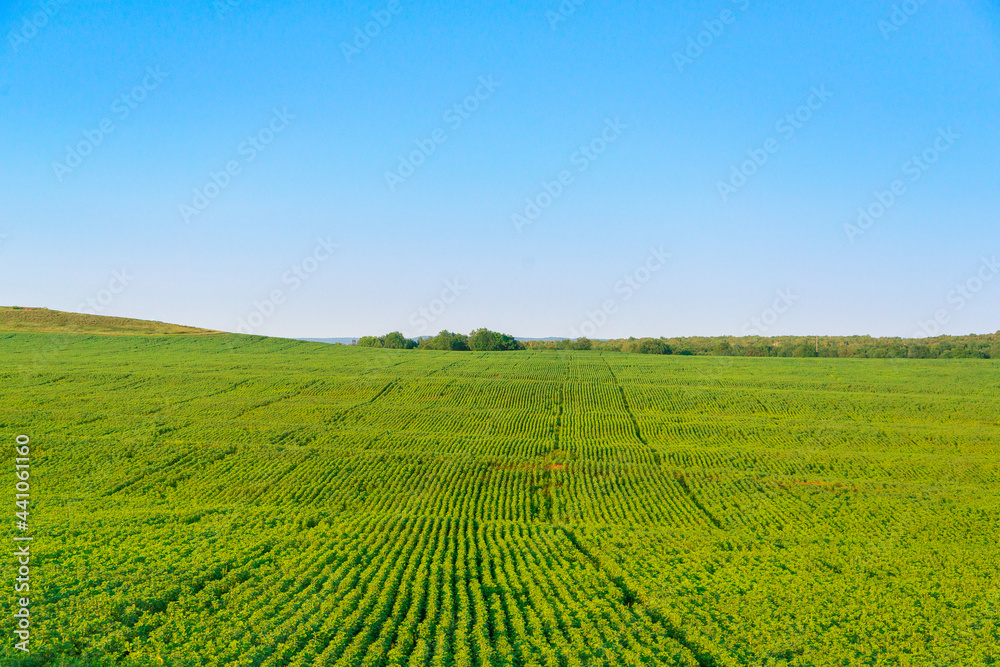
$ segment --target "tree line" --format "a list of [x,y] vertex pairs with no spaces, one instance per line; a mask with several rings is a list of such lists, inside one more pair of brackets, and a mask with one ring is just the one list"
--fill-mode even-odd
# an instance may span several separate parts
[[383,336],[366,336],[359,339],[357,345],[361,347],[368,347],[394,349],[414,349],[452,351],[510,351],[526,349],[523,343],[512,336],[483,328],[479,328],[468,335],[443,330],[433,337],[425,337],[418,340],[407,338],[399,332],[392,332]]
[[689,337],[634,338],[605,340],[574,339],[519,341],[512,336],[480,328],[467,335],[443,331],[432,337],[410,340],[398,331],[381,336],[365,336],[358,340],[358,346],[397,349],[416,349],[454,351],[509,351],[524,350],[547,351],[569,350],[671,355],[770,357],[828,357],[937,359],[963,358],[1000,359],[1000,331],[994,334],[957,336],[942,336],[914,339],[891,337],[876,338],[869,336]]

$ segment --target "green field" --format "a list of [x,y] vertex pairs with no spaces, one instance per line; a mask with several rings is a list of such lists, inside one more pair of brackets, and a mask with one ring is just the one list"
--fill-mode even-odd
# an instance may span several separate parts
[[[14,440],[19,433],[31,437],[32,652],[14,651],[14,592],[0,597],[5,618],[0,665],[474,666],[525,665],[979,665],[1000,663],[1000,361],[753,358],[637,355],[593,352],[462,353],[365,349],[231,335],[91,335],[0,333],[0,433],[5,441],[9,534],[14,535]],[[14,559],[3,558],[4,582],[14,580]]]

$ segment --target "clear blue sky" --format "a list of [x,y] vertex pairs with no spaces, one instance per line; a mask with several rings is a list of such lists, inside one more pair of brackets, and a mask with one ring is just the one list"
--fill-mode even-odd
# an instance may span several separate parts
[[[109,2],[14,0],[0,4],[4,49],[0,58],[0,303],[140,317],[235,331],[243,320],[257,334],[332,337],[401,330],[410,335],[485,326],[521,336],[784,334],[912,335],[922,330],[959,334],[1000,330],[1000,275],[989,261],[1000,252],[1000,8],[995,1],[906,3],[894,17],[893,2],[781,3],[754,0],[626,4],[560,3],[284,2]],[[858,225],[859,207],[878,214]]]

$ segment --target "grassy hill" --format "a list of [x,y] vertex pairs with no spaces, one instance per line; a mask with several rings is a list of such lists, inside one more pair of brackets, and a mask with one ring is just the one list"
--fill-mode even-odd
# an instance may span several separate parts
[[173,334],[216,334],[221,332],[204,329],[160,322],[136,319],[65,312],[41,308],[0,307],[0,332],[9,333],[51,333],[111,335],[150,334],[168,335]]

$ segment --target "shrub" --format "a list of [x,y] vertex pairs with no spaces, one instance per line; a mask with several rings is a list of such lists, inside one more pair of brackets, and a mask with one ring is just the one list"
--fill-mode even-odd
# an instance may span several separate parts
[[474,351],[507,351],[524,349],[524,346],[512,336],[496,332],[483,328],[475,330],[471,333],[468,339],[469,347]]
[[[661,340],[651,339],[641,339],[635,351],[642,354],[671,354],[672,350],[670,346]],[[683,350],[681,354],[686,353]]]

